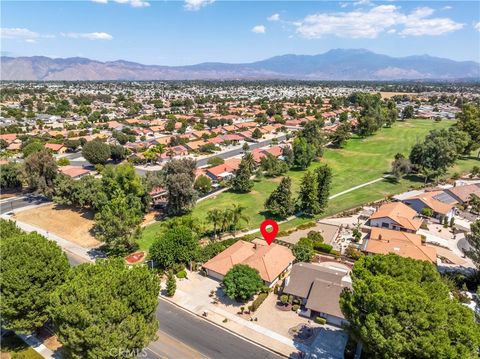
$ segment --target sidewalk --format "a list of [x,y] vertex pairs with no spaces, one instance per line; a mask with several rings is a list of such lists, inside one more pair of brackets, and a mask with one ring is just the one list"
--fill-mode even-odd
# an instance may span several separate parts
[[[177,290],[173,299],[162,295],[161,298],[170,302],[194,314],[212,322],[217,325],[247,340],[255,343],[281,355],[289,358],[293,353],[297,353],[299,349],[295,345],[292,339],[286,337],[252,322],[241,318],[212,304],[201,304],[193,298],[190,297],[185,293],[178,289]],[[308,352],[308,347],[301,349]],[[207,317],[202,315],[206,312],[208,313]]]
[[39,354],[44,358],[49,359],[58,359],[58,355],[54,355],[54,352],[45,346],[35,335],[31,334],[32,335],[18,334],[17,332],[17,336],[21,338],[24,342],[32,348]]

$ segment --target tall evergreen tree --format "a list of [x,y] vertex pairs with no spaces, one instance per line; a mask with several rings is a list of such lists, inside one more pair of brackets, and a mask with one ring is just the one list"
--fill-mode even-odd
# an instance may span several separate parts
[[319,206],[317,194],[317,188],[318,188],[316,176],[310,171],[307,171],[303,177],[302,180],[298,198],[298,206],[299,210],[303,212],[303,214],[308,216],[312,216],[319,213]]
[[48,307],[50,303],[50,296],[57,287],[63,283],[68,274],[69,266],[66,256],[57,244],[36,233],[26,233],[21,230],[13,222],[0,219],[0,226],[1,239],[0,244],[0,309],[3,327],[21,332],[28,333],[43,326],[48,319]]
[[68,357],[77,359],[84,358],[106,358],[125,357],[125,353],[139,353],[153,339],[158,328],[158,322],[155,315],[160,287],[157,276],[145,267],[141,266],[127,267],[122,259],[99,260],[96,264],[84,264],[74,268],[68,280],[55,291],[51,298],[51,304],[50,313],[59,339]]
[[320,213],[323,213],[327,207],[330,193],[330,189],[332,178],[332,172],[330,167],[326,164],[317,168],[315,171],[317,182],[317,197],[319,208]]
[[243,158],[241,162],[237,171],[235,177],[232,181],[232,187],[233,191],[241,193],[245,193],[249,192],[253,186],[253,182],[251,179],[252,173],[250,164],[247,158]]
[[267,199],[265,203],[265,208],[271,212],[275,216],[284,219],[293,213],[294,205],[292,197],[291,186],[291,178],[287,176],[288,177],[284,177],[278,186],[270,195]]
[[172,297],[173,297],[176,291],[176,280],[174,275],[172,271],[169,271],[168,273],[166,286],[167,296]]

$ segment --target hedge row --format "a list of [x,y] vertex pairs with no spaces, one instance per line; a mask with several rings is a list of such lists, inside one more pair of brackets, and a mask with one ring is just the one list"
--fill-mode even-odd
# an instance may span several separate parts
[[267,297],[268,295],[268,293],[260,293],[257,297],[253,302],[251,306],[250,305],[250,310],[253,312],[255,312],[260,306]]

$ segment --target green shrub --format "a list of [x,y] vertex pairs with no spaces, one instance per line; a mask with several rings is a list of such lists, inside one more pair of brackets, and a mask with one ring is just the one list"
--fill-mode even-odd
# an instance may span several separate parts
[[340,251],[334,250],[333,249],[330,251],[330,255],[331,254],[335,256],[340,257],[342,255]]
[[306,229],[313,227],[317,226],[316,225],[316,222],[312,221],[311,222],[307,222],[302,224],[298,226],[297,225],[297,230],[301,230]]
[[318,324],[324,325],[325,323],[326,325],[326,319],[321,317],[317,316],[314,321]]
[[257,297],[253,302],[251,306],[251,311],[256,311],[267,297],[268,295],[268,293],[260,293]]
[[323,242],[324,240],[324,239],[320,232],[312,230],[313,231],[308,232],[307,237],[308,238],[314,242]]
[[187,272],[184,270],[181,271],[177,273],[176,272],[176,277],[180,279],[181,279],[187,278]]
[[65,166],[70,165],[70,162],[68,158],[64,157],[62,158],[60,158],[57,162],[58,166]]
[[331,245],[323,243],[319,243],[317,242],[316,244],[315,242],[313,247],[315,251],[326,253],[331,253],[333,248]]
[[433,210],[430,208],[426,207],[421,210],[421,214],[427,217],[432,217],[433,215]]
[[274,294],[278,294],[279,290],[279,286],[277,283],[274,287]]
[[296,304],[295,303],[292,307],[292,311],[297,312],[300,307],[300,305]]
[[281,294],[280,301],[284,304],[288,302],[288,296],[286,294],[283,294],[282,296]]

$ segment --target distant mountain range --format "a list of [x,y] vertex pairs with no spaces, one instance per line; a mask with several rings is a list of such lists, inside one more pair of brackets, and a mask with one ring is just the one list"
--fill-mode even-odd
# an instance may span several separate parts
[[480,80],[480,63],[469,61],[457,61],[425,55],[396,58],[362,49],[335,49],[319,55],[283,55],[256,62],[240,64],[214,63],[204,63],[187,66],[171,66],[147,65],[121,60],[105,62],[76,57],[72,58],[50,58],[41,56],[25,57],[1,57],[1,80],[42,80],[46,81],[61,80],[236,80],[265,80],[269,79],[316,80],[448,80],[468,79]]

